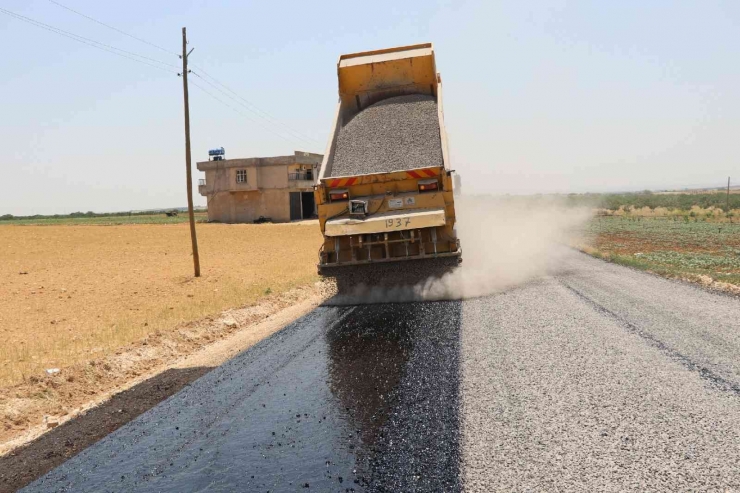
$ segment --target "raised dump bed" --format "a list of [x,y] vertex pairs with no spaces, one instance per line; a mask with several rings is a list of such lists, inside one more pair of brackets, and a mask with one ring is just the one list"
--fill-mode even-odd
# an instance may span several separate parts
[[338,133],[336,148],[331,170],[332,176],[352,176],[364,174],[383,173],[418,168],[420,164],[437,167],[444,165],[441,144],[439,123],[436,98],[430,95],[412,94],[392,97],[378,102],[364,109],[341,127]]
[[436,68],[432,44],[423,44],[340,56],[338,65],[339,99],[329,145],[322,164],[315,193],[320,225],[324,238],[319,257],[319,271],[336,267],[407,260],[460,257],[461,251],[454,227],[455,219],[452,172],[449,163],[442,105],[442,82]]

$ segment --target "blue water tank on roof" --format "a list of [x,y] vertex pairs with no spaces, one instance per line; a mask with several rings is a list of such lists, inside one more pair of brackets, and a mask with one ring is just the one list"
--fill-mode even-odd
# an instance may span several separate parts
[[225,155],[225,151],[223,147],[220,148],[212,149],[208,151],[209,156],[221,156]]

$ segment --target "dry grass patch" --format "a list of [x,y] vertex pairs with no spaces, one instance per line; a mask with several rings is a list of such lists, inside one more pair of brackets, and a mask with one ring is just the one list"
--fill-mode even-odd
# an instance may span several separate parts
[[155,333],[171,330],[180,323],[201,318],[231,307],[254,303],[264,296],[311,283],[317,279],[315,265],[321,238],[318,226],[310,222],[279,225],[236,225],[204,224],[197,226],[203,277],[193,279],[188,224],[160,225],[83,226],[0,226],[0,245],[3,261],[0,265],[0,335],[4,341],[0,348],[0,388],[42,376],[45,369],[64,367],[115,353],[121,347]]

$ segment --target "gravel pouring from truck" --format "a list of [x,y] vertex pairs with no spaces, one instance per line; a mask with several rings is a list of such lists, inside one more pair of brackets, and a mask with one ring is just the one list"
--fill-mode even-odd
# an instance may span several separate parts
[[329,144],[322,163],[315,192],[320,225],[324,238],[319,257],[319,272],[330,273],[336,267],[410,260],[444,258],[459,260],[461,256],[460,242],[456,237],[452,171],[450,167],[442,104],[442,82],[436,68],[433,46],[429,43],[339,56],[338,66],[339,98]]

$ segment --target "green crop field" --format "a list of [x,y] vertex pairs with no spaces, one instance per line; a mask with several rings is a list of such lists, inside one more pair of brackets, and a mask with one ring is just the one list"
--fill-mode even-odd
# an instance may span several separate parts
[[740,222],[733,223],[675,217],[613,217],[595,217],[588,226],[585,237],[585,251],[609,260],[673,277],[693,279],[699,278],[732,284],[740,286]]

